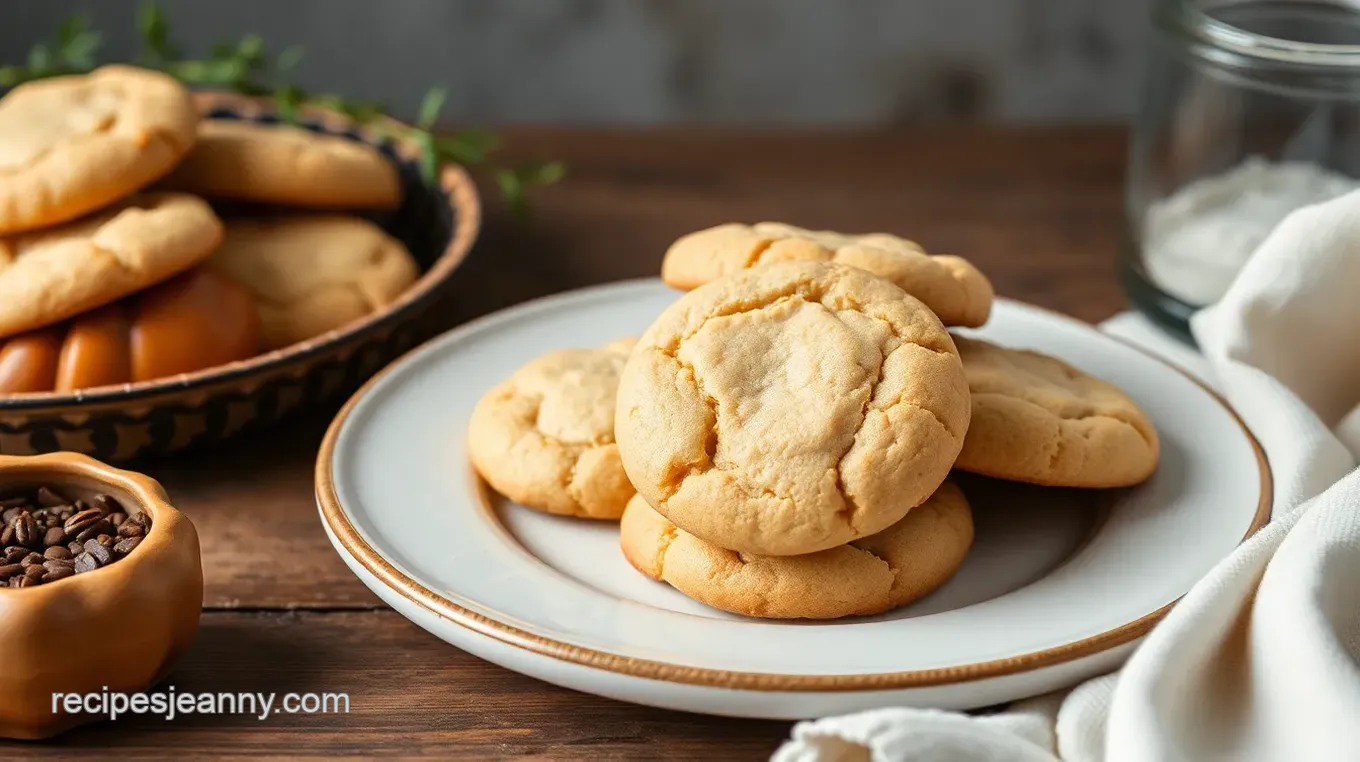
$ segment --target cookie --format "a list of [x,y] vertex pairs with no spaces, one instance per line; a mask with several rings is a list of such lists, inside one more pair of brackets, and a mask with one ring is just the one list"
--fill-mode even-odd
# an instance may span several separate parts
[[888,234],[850,235],[826,231],[809,231],[781,223],[765,222],[752,225],[726,224],[686,235],[672,244],[663,259],[662,280],[672,287],[688,290],[725,275],[760,264],[794,260],[830,261],[857,267],[886,278],[930,307],[946,326],[980,326],[988,320],[994,292],[989,280],[969,262],[957,256],[929,255],[916,243]]
[[955,336],[972,397],[972,420],[956,468],[1009,480],[1064,487],[1115,487],[1136,484],[1152,474],[1159,459],[1159,439],[1149,418],[1128,396],[1111,384],[1088,375],[1055,358],[1032,351],[1006,348],[985,341]]
[[752,617],[825,619],[876,614],[911,603],[938,588],[960,568],[973,540],[972,514],[962,491],[951,482],[944,482],[933,495],[888,529],[845,545],[805,555],[783,557],[742,554],[713,545],[679,529],[636,496],[629,503],[621,523],[620,545],[629,563],[648,577],[668,583],[687,596],[716,608]]
[[19,85],[0,101],[0,228],[0,236],[35,229],[67,221],[112,203],[162,177],[191,149],[199,116],[188,92],[177,80],[160,73],[124,66],[106,66],[89,74],[57,77]]
[[262,340],[266,349],[275,349],[310,339],[364,317],[389,305],[419,277],[418,265],[402,244],[371,222],[357,217],[325,215],[227,220],[224,241],[210,259],[208,265],[240,283],[252,292],[260,312]]
[[620,373],[636,339],[628,337],[595,349],[571,349],[552,352],[528,363],[486,394],[475,407],[469,423],[468,448],[474,467],[493,488],[515,502],[550,513],[587,518],[618,519],[634,491],[623,470],[614,436],[614,404]]
[[947,475],[968,428],[969,402],[963,370],[949,334],[931,310],[889,282],[857,268],[821,262],[785,262],[741,271],[689,292],[668,308],[644,334],[622,374],[615,427],[621,456],[630,479],[650,505],[682,529],[718,546],[759,555],[793,555],[831,548],[886,529],[931,494]]
[[395,165],[372,146],[341,136],[329,135],[289,125],[273,125],[233,119],[207,119],[199,124],[197,141],[191,153],[162,181],[162,186],[207,197],[327,209],[395,208],[401,201],[402,189]]
[[222,224],[205,201],[185,194],[142,193],[94,214],[63,225],[0,239],[0,336],[7,336],[51,324],[109,303],[164,280],[205,259],[223,238]]

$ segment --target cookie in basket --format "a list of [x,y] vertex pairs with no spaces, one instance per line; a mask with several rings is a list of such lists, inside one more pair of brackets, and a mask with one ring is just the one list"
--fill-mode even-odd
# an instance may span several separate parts
[[978,339],[956,336],[972,398],[972,420],[956,468],[1004,479],[1059,487],[1113,487],[1133,485],[1149,477],[1158,465],[1159,439],[1150,419],[1127,395],[1110,383],[1088,375],[1055,358],[1033,351],[1007,348]]
[[228,219],[223,241],[207,264],[251,290],[260,312],[262,338],[266,351],[301,342],[353,322],[389,305],[419,277],[418,265],[404,246],[373,223],[361,218],[337,215]]
[[0,239],[0,338],[48,325],[104,305],[165,280],[206,258],[223,238],[222,223],[203,200],[183,194],[145,192],[89,216],[51,228]]
[[160,185],[206,197],[325,209],[388,209],[398,207],[403,193],[395,165],[370,145],[338,135],[320,133],[290,125],[268,124],[232,119],[206,119],[198,126],[198,140],[189,154]]
[[628,337],[594,349],[558,350],[531,361],[485,395],[475,407],[469,424],[468,445],[474,467],[493,488],[518,503],[550,513],[589,518],[618,519],[634,491],[624,472],[614,439],[614,409],[619,376],[635,340]]
[[124,66],[106,66],[88,74],[57,77],[19,85],[0,101],[0,215],[0,236],[45,227],[76,218],[115,202],[163,176],[191,149],[199,116],[187,90],[176,79],[160,73]]
[[673,243],[663,259],[662,278],[669,286],[688,290],[723,276],[757,265],[788,260],[830,261],[857,267],[886,278],[930,307],[946,326],[980,326],[988,320],[994,291],[988,279],[966,259],[947,255],[929,255],[916,243],[886,233],[851,235],[827,231],[810,231],[781,223],[765,222],[753,225],[727,224],[688,234]]
[[620,382],[615,425],[620,454],[631,481],[651,506],[684,530],[721,547],[759,555],[792,555],[828,549],[884,530],[933,493],[948,474],[968,429],[969,399],[963,369],[950,336],[932,311],[891,283],[858,268],[829,263],[800,261],[759,266],[713,281],[681,297],[650,326],[630,358]]
[[959,569],[972,543],[974,530],[970,508],[961,489],[947,481],[929,498],[887,529],[844,545],[805,555],[783,557],[742,554],[713,545],[677,528],[637,496],[630,501],[621,523],[620,545],[630,564],[652,579],[667,582],[685,595],[716,608],[752,617],[830,619],[848,616],[877,614],[912,603],[939,587]]

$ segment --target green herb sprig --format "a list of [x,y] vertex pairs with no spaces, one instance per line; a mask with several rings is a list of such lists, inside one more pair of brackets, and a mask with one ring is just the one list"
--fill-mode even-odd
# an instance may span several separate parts
[[[414,126],[392,120],[382,103],[350,100],[335,94],[310,94],[285,79],[303,58],[304,49],[294,45],[271,58],[260,35],[250,34],[213,45],[206,59],[185,58],[182,48],[173,40],[167,16],[154,0],[147,0],[138,7],[135,20],[142,46],[134,62],[142,66],[163,71],[192,86],[228,90],[252,96],[271,96],[281,120],[296,124],[307,107],[320,107],[339,112],[383,136],[415,145],[419,148],[422,177],[429,183],[437,182],[440,168],[447,162],[472,166],[485,165],[502,144],[494,134],[470,129],[443,136],[434,131],[447,94],[442,88],[431,88],[422,100]],[[62,21],[51,40],[33,45],[23,65],[0,66],[0,87],[11,87],[29,81],[56,76],[88,72],[100,64],[97,55],[103,35],[92,28],[89,14],[77,14]],[[556,161],[534,163],[516,167],[488,166],[491,175],[512,212],[527,212],[527,190],[558,182],[565,176],[566,166]]]

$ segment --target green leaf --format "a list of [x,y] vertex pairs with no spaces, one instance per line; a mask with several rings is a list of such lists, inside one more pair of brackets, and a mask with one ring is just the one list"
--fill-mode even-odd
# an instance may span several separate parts
[[299,45],[294,45],[285,49],[276,59],[275,68],[278,72],[286,72],[290,71],[296,67],[303,57],[305,51],[303,47]]
[[446,91],[442,88],[435,87],[428,90],[422,101],[418,114],[417,126],[425,130],[429,130],[435,125],[446,98]]
[[520,173],[523,183],[529,187],[538,187],[557,183],[565,177],[566,167],[564,163],[559,161],[552,161],[521,168]]
[[28,79],[28,71],[23,67],[11,65],[0,67],[0,87],[12,87],[22,83]]
[[248,34],[241,39],[237,44],[236,51],[236,56],[243,61],[254,63],[262,60],[264,47],[263,40],[258,34]]
[[438,182],[439,171],[442,165],[431,133],[421,131],[414,134],[413,138],[421,153],[420,164],[422,176],[426,183],[433,185]]
[[69,45],[80,35],[89,29],[91,25],[91,18],[88,12],[81,12],[66,17],[59,23],[56,34],[57,49],[63,50]]
[[275,94],[275,103],[280,117],[285,123],[296,124],[299,120],[299,108],[306,99],[306,95],[299,87],[287,85],[276,89]]
[[64,64],[69,68],[76,70],[86,70],[94,68],[96,64],[96,54],[102,43],[102,33],[95,31],[82,31],[62,47],[61,56]]
[[52,67],[52,58],[50,50],[46,44],[39,43],[32,46],[28,54],[27,61],[27,67],[33,75],[41,76],[51,72]]
[[136,24],[144,46],[150,54],[159,59],[171,58],[168,39],[168,23],[161,9],[155,0],[145,0],[138,8],[136,14]]
[[437,139],[437,145],[441,155],[450,161],[470,165],[483,163],[489,155],[500,147],[500,138],[488,132],[475,130],[457,132],[454,135]]
[[210,57],[216,60],[222,60],[236,57],[236,45],[230,41],[220,40],[213,43],[210,49]]
[[524,187],[518,174],[515,170],[507,169],[500,169],[495,172],[493,176],[512,214],[523,217],[528,211],[527,201],[524,191]]

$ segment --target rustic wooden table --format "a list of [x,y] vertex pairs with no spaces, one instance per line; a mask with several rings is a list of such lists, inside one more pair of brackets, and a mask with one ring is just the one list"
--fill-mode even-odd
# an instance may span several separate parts
[[[334,405],[272,431],[140,467],[161,481],[201,533],[206,584],[205,612],[195,645],[167,683],[180,691],[347,692],[349,714],[279,715],[263,721],[243,716],[132,717],[81,729],[45,744],[0,743],[0,758],[87,757],[97,750],[141,758],[318,755],[489,759],[530,755],[546,759],[764,759],[787,736],[790,723],[723,719],[634,706],[562,689],[492,666],[441,642],[387,608],[350,573],[328,543],[314,506],[311,476],[315,452]],[[1122,306],[1112,266],[1119,235],[1125,142],[1122,130],[1107,128],[1048,130],[959,129],[942,127],[891,133],[837,133],[665,130],[626,131],[530,129],[508,131],[507,139],[519,155],[563,158],[571,166],[569,181],[536,194],[533,220],[518,224],[493,211],[473,255],[456,277],[440,316],[449,325],[538,296],[610,280],[655,275],[667,244],[682,233],[726,221],[785,220],[816,228],[898,231],[935,251],[965,254],[991,276],[999,292],[1095,322]]]

